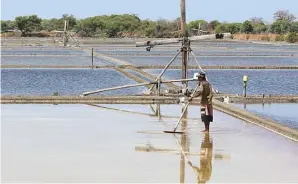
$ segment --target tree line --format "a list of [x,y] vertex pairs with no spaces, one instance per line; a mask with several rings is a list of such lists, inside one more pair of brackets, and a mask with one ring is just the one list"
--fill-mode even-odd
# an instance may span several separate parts
[[[180,18],[173,20],[160,19],[156,21],[147,19],[142,21],[136,14],[110,15],[105,15],[90,17],[78,20],[72,15],[65,14],[60,17],[62,18],[42,19],[36,15],[22,16],[17,17],[12,22],[11,20],[5,21],[1,20],[1,32],[6,32],[9,30],[17,29],[21,31],[23,36],[29,36],[30,34],[38,32],[42,30],[48,32],[56,30],[62,31],[64,28],[64,21],[68,20],[69,25],[67,30],[74,32],[79,36],[84,37],[107,37],[111,38],[116,37],[151,37],[160,38],[179,37],[181,36],[180,27]],[[190,36],[198,34],[198,30],[209,33],[218,33],[229,32],[233,34],[239,33],[252,34],[264,34],[273,33],[278,34],[281,42],[290,36],[298,40],[297,36],[298,30],[298,22],[293,14],[286,10],[280,10],[273,14],[274,22],[270,24],[265,22],[263,18],[259,17],[254,17],[241,23],[220,22],[216,20],[211,21],[199,20],[192,21],[187,24],[187,31]]]

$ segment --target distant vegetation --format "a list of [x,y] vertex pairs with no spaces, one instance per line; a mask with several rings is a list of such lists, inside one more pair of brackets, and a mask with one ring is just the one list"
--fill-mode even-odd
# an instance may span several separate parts
[[[85,37],[107,37],[111,38],[120,37],[153,37],[158,38],[173,37],[177,37],[181,36],[180,29],[180,18],[173,20],[169,20],[161,19],[156,21],[148,20],[142,20],[134,14],[114,15],[107,16],[107,15],[96,16],[78,20],[72,15],[65,14],[61,18],[43,19],[39,18],[37,15],[21,16],[17,17],[12,22],[11,20],[5,21],[1,20],[1,32],[5,32],[16,29],[20,30],[23,36],[31,36],[42,31],[46,37],[46,33],[56,30],[62,31],[64,27],[64,20],[69,20],[69,30],[73,32],[78,36]],[[263,40],[268,40],[268,34],[277,34],[274,41],[279,41],[298,42],[298,22],[293,14],[288,11],[278,11],[273,15],[274,21],[272,24],[266,23],[261,17],[254,17],[241,23],[236,23],[220,22],[216,20],[208,22],[204,20],[198,20],[189,22],[187,25],[189,35],[194,35],[198,34],[198,30],[201,30],[201,33],[218,33],[229,32],[233,34],[243,33],[244,34],[264,34]]]

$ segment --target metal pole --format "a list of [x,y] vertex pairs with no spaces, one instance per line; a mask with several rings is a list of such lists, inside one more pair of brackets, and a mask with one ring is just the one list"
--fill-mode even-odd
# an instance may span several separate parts
[[149,83],[143,83],[128,85],[114,87],[102,89],[89,92],[87,92],[83,93],[83,96],[85,96],[96,93],[107,91],[121,89],[133,87],[148,85],[152,84],[148,82]]
[[196,81],[196,79],[180,79],[176,80],[172,80],[152,82],[148,82],[144,83],[134,84],[119,86],[108,88],[97,90],[89,92],[87,92],[83,93],[83,96],[85,96],[96,93],[107,91],[121,89],[133,87],[148,85],[152,85],[153,84],[158,85],[158,83],[166,83],[179,82],[192,81]]
[[176,79],[178,80],[173,80],[161,81],[161,83],[167,83],[180,82],[186,82],[193,81],[197,81],[197,79]]
[[186,105],[185,105],[181,115],[179,119],[176,124],[174,129],[173,132],[175,132],[178,127],[178,126],[183,118],[185,111],[186,113],[187,108],[189,105],[192,99],[196,92],[199,88],[199,85],[197,85],[192,94]]
[[243,90],[243,96],[246,97],[246,91],[248,79],[248,76],[244,75],[243,78],[244,89]]
[[243,96],[246,97],[247,83],[245,81],[244,84]]

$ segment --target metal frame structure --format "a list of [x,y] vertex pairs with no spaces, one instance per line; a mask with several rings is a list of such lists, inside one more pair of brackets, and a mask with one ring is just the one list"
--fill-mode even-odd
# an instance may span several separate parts
[[[202,35],[198,36],[188,37],[186,26],[186,15],[185,0],[180,0],[181,18],[180,16],[181,22],[181,26],[182,38],[178,38],[161,40],[157,40],[141,42],[136,42],[136,47],[146,47],[146,50],[149,51],[157,45],[164,45],[178,43],[182,43],[181,47],[159,75],[154,82],[149,83],[149,84],[154,84],[148,89],[151,94],[155,85],[158,93],[156,94],[160,95],[160,88],[161,83],[165,83],[165,81],[161,81],[161,78],[165,72],[178,56],[181,53],[182,58],[181,63],[182,73],[181,80],[176,82],[182,82],[183,86],[183,89],[187,90],[189,79],[187,79],[188,73],[188,69],[189,53],[194,57],[197,64],[202,72],[204,72],[197,59],[190,46],[190,43],[201,40],[212,39],[217,39],[219,34]],[[109,90],[120,89],[129,87],[133,87],[147,85],[148,83],[140,83],[141,84],[131,85],[119,86],[119,87],[103,89],[89,92],[85,92],[82,96],[84,96]],[[224,33],[219,37],[226,38],[232,35],[229,33]],[[214,88],[213,91],[218,92]]]
[[[183,89],[186,89],[188,86],[188,82],[190,81],[194,81],[197,79],[187,79],[188,72],[188,68],[189,56],[191,54],[199,68],[201,72],[204,72],[196,56],[190,46],[190,43],[194,41],[210,39],[216,39],[216,34],[212,34],[210,35],[196,36],[188,38],[187,37],[174,39],[160,40],[153,41],[139,42],[136,43],[136,47],[146,47],[146,50],[149,51],[154,47],[157,45],[160,45],[178,43],[183,42],[181,47],[174,56],[168,63],[162,71],[155,80],[156,81],[145,83],[141,83],[137,84],[120,86],[109,88],[102,89],[89,92],[85,92],[82,96],[86,96],[92,94],[98,93],[111,90],[121,89],[141,86],[152,85],[149,89],[150,94],[151,94],[154,88],[157,89],[157,95],[160,95],[161,85],[163,83],[183,82]],[[165,72],[176,59],[179,55],[181,52],[182,54],[182,76],[180,80],[174,80],[162,81],[161,79]],[[224,37],[229,37],[231,33],[223,33]],[[213,92],[219,93],[218,92],[217,90],[213,88]]]

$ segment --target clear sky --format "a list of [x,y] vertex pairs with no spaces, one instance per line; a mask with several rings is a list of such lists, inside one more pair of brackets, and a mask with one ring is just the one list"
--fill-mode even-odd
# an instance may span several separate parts
[[[82,18],[105,14],[122,14],[126,13],[131,14],[137,14],[142,19],[148,18],[154,20],[161,18],[170,19],[174,19],[180,16],[180,0],[46,0],[1,0],[1,20],[12,20],[17,16],[35,14],[42,18],[60,18],[62,14],[72,14],[77,18]],[[273,13],[279,10],[288,10],[298,18],[298,0],[224,0],[186,0],[187,18],[188,22],[192,20],[203,19],[208,21],[217,19],[216,20],[232,22],[241,22],[255,16],[258,17],[263,17],[267,21],[272,22],[273,18]]]

